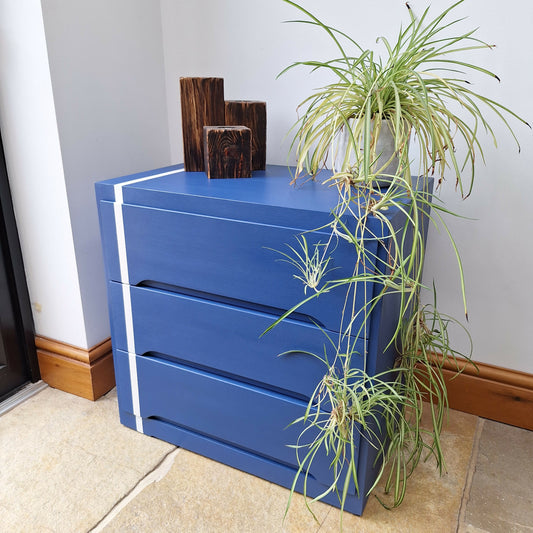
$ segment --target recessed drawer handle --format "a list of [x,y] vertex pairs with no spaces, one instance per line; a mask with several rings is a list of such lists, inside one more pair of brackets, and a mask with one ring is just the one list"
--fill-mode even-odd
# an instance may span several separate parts
[[[143,288],[150,288],[162,291],[173,293],[184,296],[191,297],[207,301],[262,313],[277,318],[287,312],[287,309],[283,309],[264,305],[252,302],[236,299],[214,294],[149,280],[144,280],[135,286]],[[322,329],[327,329],[322,322],[309,315],[303,313],[293,312],[287,320],[312,324]]]
[[[147,419],[158,421],[175,427],[192,434],[199,435],[208,440],[218,442],[230,447],[241,451],[252,456],[260,457],[265,460],[277,465],[281,465],[291,470],[296,473],[297,469],[295,465],[271,456],[260,453],[255,450],[251,450],[245,447],[238,446],[233,443],[220,438],[216,438],[206,433],[198,431],[196,428],[192,428],[178,424],[175,422],[159,416],[151,416]],[[311,480],[316,480],[316,477],[308,472],[307,477]]]
[[198,370],[213,375],[213,377],[220,377],[231,380],[244,385],[250,385],[303,402],[302,407],[306,406],[311,397],[296,392],[253,379],[248,379],[230,372],[226,372],[221,369],[195,363],[189,359],[184,359],[177,356],[170,355],[152,351],[148,351],[138,356],[138,357],[151,359],[155,361],[177,364],[193,370]]

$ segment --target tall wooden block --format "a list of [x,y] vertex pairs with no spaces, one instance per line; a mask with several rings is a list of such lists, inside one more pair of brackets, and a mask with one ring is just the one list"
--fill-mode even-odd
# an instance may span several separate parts
[[264,170],[266,166],[266,102],[254,101],[225,101],[225,125],[242,125],[250,128],[252,135],[252,170]]
[[205,171],[209,178],[242,178],[251,177],[252,167],[252,137],[251,130],[244,126],[206,126],[204,129],[204,143]]
[[180,82],[184,157],[185,171],[204,171],[204,156],[203,127],[224,124],[225,117],[224,104],[224,86],[222,78],[181,77]]

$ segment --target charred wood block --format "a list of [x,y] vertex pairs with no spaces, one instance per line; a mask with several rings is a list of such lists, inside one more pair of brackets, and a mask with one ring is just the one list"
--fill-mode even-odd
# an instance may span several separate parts
[[264,170],[266,165],[266,102],[254,101],[225,101],[225,125],[243,125],[251,129],[252,135],[252,170]]
[[244,178],[251,177],[252,150],[251,131],[249,128],[242,126],[206,126],[204,129],[204,139],[205,171],[209,178]]
[[207,78],[181,77],[180,82],[181,105],[185,171],[204,171],[204,154],[203,127],[220,124],[224,124],[225,117],[224,106],[224,83],[222,78]]

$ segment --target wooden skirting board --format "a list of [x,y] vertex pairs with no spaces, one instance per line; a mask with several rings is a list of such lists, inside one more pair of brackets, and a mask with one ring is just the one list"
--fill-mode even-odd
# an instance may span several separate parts
[[442,364],[442,357],[434,356],[435,364],[441,364],[447,388],[450,408],[469,413],[485,418],[527,429],[533,430],[533,375],[499,367],[484,363],[476,363],[477,369],[467,361],[459,359],[456,366],[453,362],[447,361]]
[[42,380],[52,387],[92,400],[96,400],[115,386],[115,380],[112,355],[111,340],[107,339],[101,343],[87,350],[41,336],[36,336],[35,340],[40,371]]

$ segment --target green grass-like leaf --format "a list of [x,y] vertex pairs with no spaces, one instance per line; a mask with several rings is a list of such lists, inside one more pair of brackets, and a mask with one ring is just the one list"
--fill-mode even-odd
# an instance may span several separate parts
[[[442,370],[445,364],[459,369],[458,357],[470,359],[472,353],[461,354],[451,346],[449,329],[462,324],[438,311],[436,288],[424,286],[422,279],[427,227],[430,223],[446,233],[458,266],[464,311],[468,320],[462,262],[457,246],[444,218],[452,214],[435,195],[427,176],[435,174],[439,186],[446,171],[454,173],[457,191],[465,198],[472,192],[476,158],[484,158],[479,133],[484,132],[497,141],[487,116],[491,114],[505,124],[519,147],[510,119],[529,125],[510,109],[472,90],[467,77],[473,73],[499,80],[492,71],[461,59],[464,51],[491,50],[492,46],[475,37],[476,30],[452,35],[461,19],[450,19],[450,14],[465,0],[460,0],[431,19],[429,7],[417,18],[409,7],[409,25],[400,29],[394,41],[380,37],[386,52],[383,58],[364,48],[348,35],[328,25],[292,0],[283,0],[307,17],[296,22],[324,31],[335,44],[340,56],[328,61],[311,60],[294,63],[281,73],[300,66],[330,72],[333,81],[304,100],[299,107],[301,114],[293,129],[291,148],[297,155],[296,179],[307,175],[314,178],[327,164],[341,132],[346,132],[349,141],[345,153],[337,153],[332,175],[323,183],[338,190],[338,205],[333,209],[330,224],[319,229],[321,234],[329,232],[327,242],[310,245],[305,234],[279,254],[296,269],[293,276],[313,291],[276,320],[266,333],[309,302],[331,291],[343,291],[344,299],[337,339],[325,332],[324,354],[307,354],[324,362],[324,375],[313,393],[303,416],[293,423],[304,425],[294,449],[299,463],[288,504],[302,476],[305,496],[313,461],[319,456],[328,456],[333,474],[333,483],[311,501],[336,493],[341,510],[345,507],[351,485],[360,491],[357,464],[359,437],[367,440],[377,451],[378,476],[370,491],[376,492],[383,485],[384,494],[376,495],[386,508],[400,506],[405,496],[408,479],[421,460],[434,459],[441,474],[446,469],[440,438],[448,407],[448,399]],[[353,339],[368,338],[368,329],[373,310],[390,294],[399,299],[398,320],[385,348],[396,348],[398,357],[394,368],[384,374],[368,375],[367,353],[356,352]],[[392,158],[385,165],[380,160],[376,141],[384,127],[393,131],[397,171],[383,175]],[[354,272],[337,278],[330,259],[339,243],[351,247]],[[423,177],[412,181],[408,145],[418,146]],[[432,295],[433,305],[424,304],[423,294]],[[393,217],[400,217],[403,222],[399,229]],[[385,246],[385,257],[374,250]],[[380,186],[385,177],[389,187]]]

